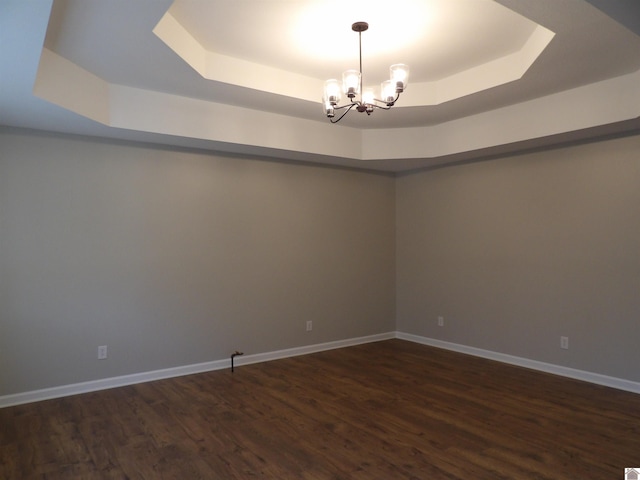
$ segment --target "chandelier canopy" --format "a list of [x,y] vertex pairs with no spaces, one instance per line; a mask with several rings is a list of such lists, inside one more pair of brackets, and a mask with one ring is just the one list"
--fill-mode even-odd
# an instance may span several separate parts
[[[362,48],[361,35],[370,26],[365,22],[357,22],[351,25],[353,31],[358,32],[359,44],[359,70],[346,70],[342,76],[342,84],[335,79],[327,80],[324,85],[323,108],[326,115],[332,123],[337,123],[350,111],[355,107],[358,112],[366,112],[368,116],[376,109],[389,110],[395,103],[407,85],[409,70],[408,66],[403,64],[395,64],[390,67],[390,79],[381,83],[380,99],[375,98],[373,91],[369,89],[363,90],[362,85]],[[342,105],[338,105],[341,99],[341,92],[348,98],[349,103]],[[336,110],[346,109],[338,118],[334,119]]]

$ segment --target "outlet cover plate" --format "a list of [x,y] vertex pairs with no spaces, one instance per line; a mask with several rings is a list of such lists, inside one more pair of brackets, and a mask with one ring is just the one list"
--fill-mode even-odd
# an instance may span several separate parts
[[98,359],[101,360],[106,359],[107,357],[107,346],[105,345],[98,347]]

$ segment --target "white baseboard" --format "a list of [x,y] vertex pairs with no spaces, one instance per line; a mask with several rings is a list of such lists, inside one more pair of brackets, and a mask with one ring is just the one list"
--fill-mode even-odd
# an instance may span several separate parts
[[[389,332],[379,334],[299,347],[238,357],[234,361],[236,366],[246,365],[319,352],[396,338],[435,347],[484,358],[570,378],[640,394],[640,383],[622,379],[551,364],[439,340],[401,332]],[[85,382],[20,393],[0,396],[0,408],[102,390],[157,380],[230,368],[230,359],[207,362]]]
[[335,341],[324,343],[270,352],[239,357],[235,357],[235,365],[244,365],[303,355],[324,351],[380,341],[396,338],[396,331],[386,333]]
[[481,349],[477,348],[401,332],[396,332],[396,338],[435,347],[484,358],[501,362],[570,378],[635,393],[640,394],[640,383],[618,378],[556,365]]
[[[226,359],[208,362],[109,378],[14,394],[0,396],[0,408],[102,390],[163,379],[229,368],[231,364],[230,359]],[[395,331],[381,334],[360,337],[294,348],[264,353],[243,356],[234,358],[234,365],[238,366],[319,352],[334,349],[396,338]]]

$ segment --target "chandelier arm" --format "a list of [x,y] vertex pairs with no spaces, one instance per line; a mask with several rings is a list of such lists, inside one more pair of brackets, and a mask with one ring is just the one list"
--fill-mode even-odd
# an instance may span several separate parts
[[351,103],[353,104],[343,106],[337,108],[344,108],[348,107],[337,120],[333,120],[332,118],[329,118],[330,122],[334,124],[339,122],[355,105],[356,107],[356,103]]
[[334,110],[338,110],[346,108],[351,108],[355,106],[359,105],[359,102],[351,102],[351,103],[340,106],[334,106]]
[[379,100],[381,99],[373,98],[374,102],[377,102],[385,104],[388,108],[384,108],[375,104],[373,105],[379,108],[386,109],[384,110],[390,109],[391,106],[394,106],[400,96],[400,93],[397,93],[395,99],[391,102],[386,102],[383,100]]

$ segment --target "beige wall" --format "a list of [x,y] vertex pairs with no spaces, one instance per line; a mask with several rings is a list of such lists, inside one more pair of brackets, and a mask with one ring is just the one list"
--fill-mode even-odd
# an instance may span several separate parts
[[[640,136],[607,141],[396,177],[307,165],[218,156],[205,153],[0,128],[0,395],[228,358],[236,348],[252,354],[396,330],[640,382],[640,196]],[[97,345],[109,345],[109,360],[96,361]],[[559,336],[570,337],[570,350],[559,349]],[[305,332],[305,321],[314,321],[314,331]],[[435,325],[439,314],[445,317],[445,327]]]
[[[4,129],[0,135],[0,395],[226,358],[237,348],[250,354],[393,331],[395,314],[394,179],[388,176],[320,167],[216,156],[208,154]],[[97,345],[109,345],[109,359],[97,361]],[[313,320],[313,332],[305,332],[305,321]]]
[[[640,136],[637,136],[407,175],[397,179],[396,217],[397,225],[397,330],[469,346],[640,382]],[[569,350],[560,349],[560,336],[569,336]],[[437,327],[437,316],[444,316],[445,327]]]

